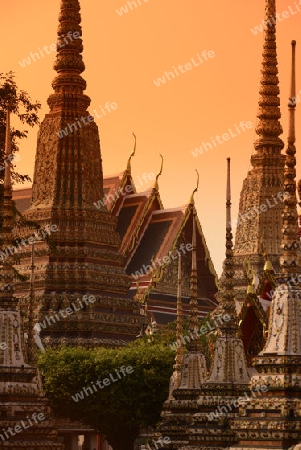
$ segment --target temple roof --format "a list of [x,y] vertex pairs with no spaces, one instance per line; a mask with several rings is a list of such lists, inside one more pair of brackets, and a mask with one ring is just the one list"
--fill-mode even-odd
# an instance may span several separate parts
[[[185,248],[192,242],[191,232],[193,204],[188,204],[174,208],[164,209],[157,184],[142,192],[137,192],[131,173],[127,167],[125,171],[104,177],[104,196],[102,200],[106,203],[107,209],[117,217],[117,230],[121,238],[120,252],[125,256],[127,274],[132,276],[131,292],[133,296],[137,293],[137,281],[141,290],[148,290],[148,304],[149,310],[154,312],[157,323],[165,323],[176,318],[176,287],[172,280],[172,274],[173,267],[177,262],[177,256],[180,246],[182,254],[187,260],[187,268],[191,260],[191,252]],[[217,304],[214,296],[217,291],[217,277],[202,230],[200,223],[196,215],[198,274],[198,292],[199,314],[205,316],[214,309]],[[32,188],[21,188],[14,191],[13,198],[19,211],[22,212],[30,206]],[[188,272],[183,287],[183,295],[189,297],[189,277]],[[150,270],[153,260],[153,267],[156,271],[156,283],[153,283],[154,273]],[[166,258],[169,254],[168,264]]]
[[[177,208],[179,209],[161,210],[152,212],[151,218],[147,227],[140,241],[138,246],[127,267],[127,271],[131,273],[140,270],[143,265],[146,266],[152,264],[152,259],[156,266],[161,264],[160,262],[168,253],[172,248],[176,236],[181,226],[184,217],[183,208]],[[142,278],[148,277],[146,273]]]
[[[104,190],[106,206],[110,212],[117,213],[119,209],[123,202],[124,197],[123,194],[126,193],[136,193],[136,188],[132,178],[127,169],[123,172],[117,173],[104,178]],[[126,188],[127,186],[130,186],[126,189]],[[120,191],[117,190],[120,189]]]
[[[174,208],[164,209],[162,203],[158,189],[152,188],[142,192],[137,192],[131,174],[126,170],[116,174],[104,177],[104,191],[107,208],[117,216],[117,228],[122,240],[120,250],[125,256],[127,261],[127,273],[132,274],[143,269],[152,263],[152,259],[160,265],[159,261],[169,254],[169,252],[176,248],[179,237],[191,215],[189,204]],[[197,245],[198,257],[206,261],[207,269],[201,267],[199,276],[209,279],[210,291],[216,291],[217,276],[206,243],[199,220],[197,218]],[[32,189],[28,188],[14,189],[13,198],[19,211],[23,212],[30,204]],[[139,277],[139,282],[148,285],[151,281],[151,271]],[[125,186],[131,186],[133,193],[125,191]],[[187,243],[191,242],[191,236],[186,236]],[[137,280],[133,280],[133,287]],[[114,193],[117,198],[113,199]],[[164,268],[164,263],[160,267]]]

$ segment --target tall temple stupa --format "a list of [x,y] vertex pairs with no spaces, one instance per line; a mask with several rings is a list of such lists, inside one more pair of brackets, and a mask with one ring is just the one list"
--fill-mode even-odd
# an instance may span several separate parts
[[[31,320],[41,324],[41,335],[43,342],[54,346],[59,344],[92,346],[97,345],[115,346],[122,345],[136,337],[147,319],[162,325],[175,319],[176,305],[176,291],[173,277],[176,272],[178,255],[181,251],[185,274],[182,287],[184,315],[189,312],[189,272],[191,264],[192,212],[189,204],[164,210],[160,196],[157,175],[153,188],[142,192],[137,192],[131,169],[131,160],[136,150],[136,136],[134,149],[125,170],[117,175],[103,177],[98,128],[88,110],[90,99],[84,92],[87,84],[80,74],[84,71],[80,7],[79,0],[62,0],[59,20],[57,58],[54,67],[58,74],[52,83],[54,91],[48,99],[50,110],[41,125],[38,138],[33,187],[16,191],[14,197],[18,209],[25,217],[38,223],[42,229],[39,235],[53,229],[50,237],[53,245],[41,240],[35,241],[32,265],[30,245],[21,252],[20,273],[28,276],[34,266],[34,287],[28,282],[20,282],[17,287],[17,294],[25,311],[31,291],[34,297],[34,309]],[[200,223],[196,216],[197,228],[198,275],[197,280],[198,316],[205,316],[216,307],[217,277]],[[30,329],[31,325],[26,318],[24,325]],[[144,317],[147,304],[148,318]]]
[[[281,116],[280,105],[275,26],[268,26],[264,27],[264,45],[259,96],[258,122],[256,128],[257,139],[254,144],[255,153],[251,157],[252,168],[248,173],[243,185],[240,198],[234,249],[234,263],[236,298],[239,302],[245,299],[247,284],[243,269],[245,260],[249,260],[255,272],[260,276],[263,270],[265,262],[262,247],[264,241],[264,250],[269,256],[270,261],[276,272],[280,269],[279,261],[280,253],[282,218],[283,180],[285,155],[281,153],[285,143],[279,138],[283,131],[279,120]],[[270,0],[265,2],[265,19],[267,24],[271,17],[276,17],[275,0]]]
[[[103,206],[93,204],[104,198],[102,163],[98,128],[88,110],[90,99],[85,93],[86,83],[81,74],[85,68],[82,57],[83,52],[80,7],[79,0],[62,0],[59,18],[57,56],[54,66],[57,75],[52,84],[54,91],[47,100],[50,110],[41,124],[38,136],[31,205],[24,214],[27,219],[37,222],[42,229],[49,228],[56,231],[51,234],[52,246],[43,241],[37,242],[34,247],[35,281],[34,286],[35,296],[34,313],[36,321],[45,324],[41,331],[44,343],[88,346],[101,345],[111,346],[122,345],[135,338],[141,329],[143,318],[140,314],[139,303],[128,296],[130,279],[125,272],[124,256],[119,252],[120,238],[116,230],[116,218]],[[29,282],[19,283],[17,288],[23,307],[27,303],[30,290]],[[22,253],[20,274],[29,275],[30,249]],[[71,131],[67,133],[60,133],[63,128]],[[62,315],[58,311],[68,311]]]
[[[283,224],[280,263],[281,270],[278,276],[278,282],[273,297],[269,319],[268,337],[264,348],[253,361],[253,365],[256,370],[251,379],[250,384],[252,388],[266,386],[266,392],[262,397],[240,400],[240,415],[233,420],[233,428],[237,435],[239,442],[233,449],[256,449],[260,450],[273,449],[287,449],[301,443],[301,313],[300,252],[299,239],[297,234],[298,228],[296,189],[295,106],[295,102],[289,101],[289,127],[284,176],[284,192],[287,194],[282,205],[283,211]],[[292,40],[292,76],[290,100],[294,98],[296,94],[295,83],[295,50],[296,42]]]

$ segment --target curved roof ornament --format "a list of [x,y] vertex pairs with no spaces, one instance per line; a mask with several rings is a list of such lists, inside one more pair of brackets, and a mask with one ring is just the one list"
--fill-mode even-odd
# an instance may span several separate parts
[[160,154],[161,160],[161,165],[160,170],[156,177],[155,181],[154,186],[153,188],[158,190],[158,180],[161,174],[162,174],[163,168],[164,159],[162,155],[163,154]]
[[197,169],[195,169],[197,176],[197,184],[195,189],[194,189],[190,198],[189,204],[194,204],[194,194],[198,191],[199,183],[199,174]]
[[134,155],[135,157],[136,149],[137,139],[135,134],[133,131],[132,135],[134,138],[134,148],[128,160],[127,165],[127,169],[126,169],[130,174],[131,172],[131,159]]

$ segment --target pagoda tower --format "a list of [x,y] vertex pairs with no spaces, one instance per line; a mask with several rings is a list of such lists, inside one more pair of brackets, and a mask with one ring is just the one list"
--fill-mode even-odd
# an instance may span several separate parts
[[[13,267],[14,261],[12,255],[8,255],[1,264],[0,269],[0,333],[1,337],[0,354],[0,448],[15,450],[22,448],[29,450],[62,450],[65,446],[57,443],[56,432],[53,427],[48,402],[43,393],[40,374],[37,368],[26,363],[24,351],[24,345],[22,325],[18,301],[14,294],[15,271]],[[1,232],[1,246],[3,250],[13,247],[13,216],[11,170],[9,158],[7,158],[8,163],[5,169],[3,210],[2,208],[3,222]],[[6,157],[11,154],[10,118],[8,107],[7,111],[6,134]]]
[[[190,281],[191,290],[190,305],[190,323],[188,336],[183,336],[182,317],[181,286],[181,258],[179,258],[178,283],[177,316],[177,347],[174,368],[174,372],[171,377],[169,389],[169,396],[163,405],[163,409],[161,414],[162,420],[158,427],[158,431],[161,436],[168,436],[171,440],[167,447],[171,449],[177,449],[181,448],[189,443],[189,436],[188,431],[193,422],[193,414],[198,411],[198,400],[201,391],[201,387],[207,376],[207,370],[205,356],[201,353],[198,342],[198,313],[197,290],[197,265],[196,242],[196,212],[192,195],[190,206],[193,210],[192,254],[192,261]],[[185,352],[183,346],[181,337],[185,342],[185,337],[189,337]]]
[[279,120],[281,116],[280,107],[276,44],[276,31],[275,26],[272,22],[276,16],[276,5],[275,0],[265,0],[265,19],[267,24],[264,30],[264,42],[261,83],[259,94],[258,122],[256,128],[257,139],[254,144],[255,153],[251,157],[251,163],[252,167],[243,183],[243,187],[240,196],[239,211],[235,238],[234,253],[235,287],[237,291],[236,300],[241,301],[245,299],[247,284],[243,271],[244,260],[249,259],[255,272],[261,275],[265,262],[262,252],[262,239],[264,243],[264,249],[277,273],[280,268],[279,263],[281,239],[283,186],[283,179],[285,155],[280,154],[285,144],[279,137],[283,131]]
[[[34,314],[36,322],[42,323],[41,336],[44,343],[88,346],[101,345],[114,346],[123,344],[135,338],[141,328],[142,320],[137,302],[127,296],[131,280],[124,271],[124,258],[119,252],[120,238],[116,230],[116,219],[104,206],[96,208],[95,203],[104,199],[102,163],[98,128],[88,110],[90,99],[85,93],[86,83],[81,74],[85,68],[82,57],[83,52],[80,7],[79,0],[61,0],[58,32],[57,55],[54,67],[57,73],[52,85],[54,91],[48,98],[49,112],[42,122],[38,136],[31,206],[24,214],[27,219],[38,223],[42,233],[46,228],[51,240],[51,245],[37,237],[34,247],[35,273],[35,295]],[[30,247],[23,248],[20,272],[24,275],[29,275],[30,257]],[[28,282],[18,284],[18,293],[25,308],[31,287]]]
[[231,421],[238,413],[238,398],[251,395],[249,388],[249,376],[243,343],[240,334],[235,302],[235,295],[233,275],[233,248],[231,222],[230,162],[228,157],[227,164],[226,224],[226,257],[224,263],[224,280],[217,295],[219,299],[219,306],[213,314],[221,318],[217,333],[212,364],[209,377],[202,385],[200,396],[198,400],[198,411],[193,417],[193,425],[188,429],[189,441],[189,447],[181,447],[180,450],[206,448],[228,448],[236,442],[235,432],[230,427]]
[[224,280],[219,289],[218,296],[220,301],[219,306],[213,314],[215,318],[220,317],[217,333],[212,364],[209,376],[203,382],[198,393],[197,408],[187,410],[187,443],[173,447],[179,450],[216,449],[228,448],[237,442],[235,433],[231,428],[231,421],[238,413],[238,398],[250,394],[249,385],[249,377],[243,345],[240,335],[234,295],[235,295],[233,275],[233,248],[231,225],[230,164],[230,157],[227,162],[226,224],[226,257],[224,263]]
[[296,191],[295,104],[292,100],[295,96],[295,50],[296,42],[292,40],[292,78],[289,108],[289,128],[284,177],[284,190],[286,194],[283,203],[283,234],[281,246],[281,272],[278,278],[278,284],[273,296],[269,318],[269,324],[268,337],[264,348],[254,360],[254,366],[257,371],[251,378],[251,386],[267,386],[267,391],[264,396],[254,399],[240,401],[240,415],[234,421],[233,429],[236,431],[239,442],[235,449],[287,449],[301,442],[301,291],[300,251],[297,233],[298,223]]

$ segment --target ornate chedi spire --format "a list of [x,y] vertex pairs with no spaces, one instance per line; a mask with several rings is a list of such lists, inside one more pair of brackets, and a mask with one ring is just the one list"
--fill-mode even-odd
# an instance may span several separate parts
[[281,273],[278,279],[278,285],[274,292],[269,319],[269,326],[267,342],[263,350],[254,360],[254,366],[258,372],[251,379],[251,387],[265,387],[265,395],[250,401],[242,401],[240,405],[241,414],[239,418],[235,419],[234,425],[240,442],[235,448],[255,448],[261,450],[268,448],[279,449],[286,449],[300,443],[301,435],[301,321],[300,313],[301,307],[300,267],[298,262],[297,213],[296,187],[295,130],[295,104],[292,100],[295,96],[295,41],[292,41],[292,78],[289,108],[289,124],[288,143],[286,151],[284,190],[285,194],[283,205],[283,235],[281,249]]
[[281,248],[282,252],[280,257],[281,273],[278,278],[279,285],[275,292],[271,312],[272,320],[269,321],[269,332],[267,342],[263,353],[278,353],[290,355],[295,354],[301,356],[301,318],[298,309],[301,305],[300,300],[301,291],[300,284],[300,266],[299,261],[300,255],[300,251],[297,233],[298,222],[296,188],[296,167],[295,126],[295,112],[296,104],[294,100],[296,98],[295,55],[296,41],[292,41],[292,65],[291,88],[290,97],[288,106],[289,112],[289,122],[288,141],[286,149],[286,157],[284,175],[284,189],[285,195],[283,203],[283,234]]
[[183,340],[183,319],[182,296],[181,290],[182,278],[182,256],[180,252],[178,260],[178,269],[177,292],[177,315],[176,338],[176,350],[175,363],[173,367],[174,371],[172,375],[170,380],[169,391],[169,397],[167,403],[172,399],[174,399],[173,395],[173,391],[179,387],[181,380],[181,375],[183,360],[184,351]]
[[226,228],[226,257],[224,263],[224,278],[219,291],[220,303],[218,309],[218,314],[221,318],[218,330],[212,367],[209,379],[206,383],[207,387],[211,382],[213,387],[216,383],[226,387],[236,385],[247,386],[249,379],[242,341],[239,335],[238,319],[236,311],[235,299],[233,261],[233,248],[231,221],[231,202],[230,179],[230,157],[227,162]]
[[252,168],[244,181],[240,197],[239,212],[236,223],[237,227],[235,239],[234,255],[235,285],[237,292],[236,298],[241,301],[245,298],[246,285],[242,271],[243,261],[248,255],[251,259],[251,263],[258,275],[262,273],[264,262],[260,249],[260,242],[262,237],[264,238],[265,248],[276,271],[279,271],[279,263],[281,236],[281,223],[283,191],[283,173],[285,156],[280,153],[284,145],[279,137],[283,131],[279,120],[281,116],[280,107],[276,44],[276,0],[265,0],[265,15],[266,25],[264,31],[264,44],[259,97],[258,122],[256,128],[257,138],[254,144],[255,152],[251,158]]
[[280,109],[278,69],[278,65],[276,47],[276,28],[274,24],[270,24],[270,17],[276,18],[276,0],[266,0],[265,7],[265,16],[266,24],[264,34],[264,44],[262,66],[262,72],[259,103],[258,118],[258,123],[256,127],[256,133],[258,137],[254,144],[255,148],[258,152],[263,149],[270,146],[275,147],[283,148],[283,141],[278,137],[284,132],[279,120],[281,116]]
[[230,428],[230,419],[236,415],[238,410],[238,397],[242,396],[249,391],[248,387],[249,379],[243,345],[239,332],[238,321],[235,304],[233,284],[233,259],[231,221],[230,171],[230,158],[227,159],[227,174],[226,229],[226,257],[224,263],[224,279],[219,292],[220,303],[215,313],[215,323],[219,323],[212,364],[209,378],[203,383],[198,401],[198,409],[193,418],[193,427],[188,430],[189,438],[189,447],[181,447],[181,450],[193,448],[225,448],[236,442],[235,434]]
[[2,250],[8,256],[1,262],[0,271],[0,334],[1,338],[0,363],[0,447],[6,448],[10,450],[18,450],[22,447],[26,450],[48,450],[52,449],[63,450],[63,445],[56,443],[56,433],[53,428],[50,416],[50,409],[42,390],[41,379],[38,369],[30,366],[25,361],[23,336],[21,318],[17,299],[14,295],[14,283],[15,275],[13,265],[13,219],[12,196],[11,165],[9,157],[11,153],[10,118],[9,105],[7,111],[6,134],[6,164],[4,180],[4,196],[2,212],[1,243]]
[[284,175],[284,189],[285,195],[283,205],[283,235],[281,247],[282,253],[280,258],[281,272],[278,281],[279,285],[275,292],[273,300],[273,307],[270,312],[272,319],[269,323],[269,333],[264,353],[272,353],[276,352],[285,355],[291,355],[295,354],[301,356],[301,336],[300,297],[301,293],[300,280],[301,282],[299,259],[300,250],[297,233],[298,216],[297,211],[296,184],[296,160],[295,156],[296,152],[295,141],[295,112],[296,104],[292,99],[296,99],[295,76],[295,53],[296,41],[292,41],[292,65],[291,88],[289,103],[289,121],[288,142],[286,150],[286,159]]
[[[164,404],[163,409],[161,414],[162,420],[158,427],[158,429],[162,436],[169,436],[171,440],[171,448],[182,448],[182,446],[188,445],[189,439],[189,427],[193,424],[194,420],[193,416],[198,410],[197,400],[200,394],[202,385],[207,377],[207,372],[205,356],[200,351],[198,343],[199,332],[198,321],[197,280],[197,254],[196,212],[192,194],[190,202],[192,227],[192,262],[191,267],[190,322],[189,331],[183,334],[182,323],[182,307],[180,301],[181,292],[178,290],[177,340],[176,342],[177,348],[175,370],[170,380],[169,398]],[[180,266],[179,264],[178,284],[181,278]],[[186,351],[182,347],[182,343],[186,343]],[[197,191],[196,187],[193,194]]]
[[176,333],[177,345],[175,361],[175,369],[177,369],[181,366],[183,359],[183,345],[181,339],[183,335],[183,319],[182,296],[182,292],[181,288],[182,278],[182,255],[180,252],[178,259],[178,278],[177,283],[178,287],[177,292],[177,326]]
[[[87,85],[81,74],[85,68],[82,58],[83,52],[80,7],[79,0],[62,0],[59,17],[57,56],[54,66],[57,75],[52,84],[54,91],[48,98],[50,110],[44,119],[39,130],[34,175],[32,203],[24,215],[29,219],[38,222],[42,229],[51,229],[51,247],[41,240],[35,243],[35,297],[34,314],[36,322],[46,323],[41,332],[43,343],[92,346],[97,345],[121,345],[135,338],[142,324],[138,303],[128,297],[130,279],[125,272],[123,256],[119,252],[120,238],[116,230],[117,219],[106,208],[103,187],[103,176],[98,127],[87,110],[91,99],[83,93]],[[30,245],[23,250],[20,273],[30,276]],[[30,292],[30,282],[18,284],[18,292],[25,310]]]
[[290,96],[288,105],[289,113],[289,119],[288,142],[286,150],[286,156],[284,176],[284,191],[285,193],[283,215],[283,232],[281,248],[282,250],[282,254],[280,260],[281,270],[284,277],[288,279],[294,275],[299,267],[299,243],[296,234],[296,224],[298,219],[297,212],[296,183],[296,167],[295,126],[296,92],[295,59],[295,55],[296,41],[292,41],[292,63],[291,86]]
[[[192,263],[190,281],[191,298],[190,301],[190,330],[189,330],[191,334],[197,336],[198,328],[198,311],[197,288],[197,259],[196,236],[196,211],[193,207],[193,216],[192,247]],[[187,348],[191,351],[197,351],[199,348],[197,339],[193,339],[188,343]]]
[[[183,365],[179,390],[183,389],[190,390],[189,396],[196,395],[202,384],[206,380],[207,374],[206,361],[204,355],[200,352],[200,348],[198,342],[198,332],[199,328],[198,323],[198,311],[197,288],[197,248],[196,217],[197,215],[194,203],[194,193],[198,190],[199,176],[197,172],[197,186],[192,195],[192,200],[190,204],[192,217],[192,260],[190,282],[190,317],[189,332],[190,338],[187,344],[187,351],[184,356],[183,361]],[[182,395],[180,391],[180,396]]]
[[179,387],[180,382],[181,378],[181,370],[183,361],[183,357],[184,351],[182,339],[183,333],[183,319],[182,296],[181,288],[182,278],[182,255],[180,252],[178,259],[178,278],[177,282],[178,286],[177,295],[177,317],[176,340],[177,345],[176,350],[175,363],[174,367],[176,375],[176,381],[172,387],[172,391],[170,390],[171,396],[173,390]]
[[[52,84],[54,93],[49,96],[48,101],[50,112],[44,119],[39,133],[34,176],[32,203],[30,211],[43,209],[47,206],[62,209],[88,209],[95,210],[94,201],[104,198],[103,187],[103,177],[99,142],[98,129],[93,117],[88,113],[87,109],[90,104],[90,98],[83,93],[86,88],[86,82],[81,75],[85,68],[82,57],[83,50],[80,8],[79,0],[62,0],[59,21],[57,47],[57,55],[54,67],[58,74]],[[50,144],[53,151],[47,151]]]

